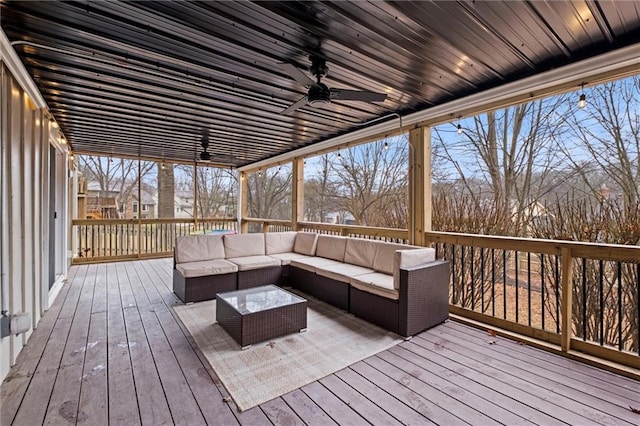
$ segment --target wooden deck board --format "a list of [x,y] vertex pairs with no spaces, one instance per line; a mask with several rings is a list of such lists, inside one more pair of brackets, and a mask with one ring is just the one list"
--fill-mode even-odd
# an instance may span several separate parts
[[142,261],[75,266],[55,303],[43,318],[0,389],[2,424],[170,424],[322,425],[329,424],[499,424],[637,424],[640,417],[626,406],[640,406],[640,383],[578,362],[502,339],[496,344],[487,344],[490,337],[485,332],[452,322],[441,325],[393,348],[245,412],[240,413],[171,307],[179,301],[172,292],[172,259],[155,259]]

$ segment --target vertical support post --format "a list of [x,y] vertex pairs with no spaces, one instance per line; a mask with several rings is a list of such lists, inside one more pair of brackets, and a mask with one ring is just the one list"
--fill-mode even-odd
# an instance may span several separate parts
[[298,231],[299,227],[298,223],[304,220],[304,158],[297,158],[292,161],[292,177],[291,202],[292,206],[291,221],[292,230]]
[[239,185],[238,208],[238,217],[237,219],[239,228],[241,233],[248,233],[248,223],[243,220],[247,216],[248,208],[248,176],[246,172],[243,171],[239,173]]
[[572,316],[573,274],[573,260],[570,248],[562,247],[562,277],[561,300],[561,316],[562,320],[561,327],[561,348],[563,352],[568,352],[570,348],[570,343],[572,335]]
[[409,243],[411,244],[423,246],[427,244],[424,232],[431,231],[432,194],[431,185],[431,140],[429,127],[421,127],[410,131],[409,136],[409,224]]
[[198,177],[197,173],[198,173],[197,163],[194,162],[194,174],[193,172],[194,180],[193,184],[194,186],[194,200],[193,215],[195,228],[197,229],[198,221],[198,199],[199,195],[198,186]]
[[265,233],[269,232],[270,226],[269,222],[266,222],[266,221],[262,223],[262,232]]
[[138,161],[138,193],[138,218],[137,225],[138,231],[137,246],[138,244],[137,251],[137,257],[141,259],[142,249],[142,239],[141,224],[142,208],[141,185],[141,161],[139,156]]

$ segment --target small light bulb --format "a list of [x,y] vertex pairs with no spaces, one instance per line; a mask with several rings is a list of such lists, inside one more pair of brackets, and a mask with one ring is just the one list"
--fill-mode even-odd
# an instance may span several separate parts
[[389,146],[387,142],[385,140],[384,146],[384,150],[388,150],[389,148]]
[[75,158],[73,153],[71,153],[69,154],[69,158],[72,162],[74,159]]
[[341,152],[339,151],[338,150],[337,157],[339,158],[343,158],[341,156]]
[[161,169],[164,170],[165,170],[165,164],[163,161],[161,164]]
[[458,123],[456,133],[459,135],[461,135],[463,132],[462,126],[459,124]]
[[578,107],[582,109],[582,108],[586,107],[587,104],[586,100],[586,96],[585,94],[581,94],[579,98],[578,105]]

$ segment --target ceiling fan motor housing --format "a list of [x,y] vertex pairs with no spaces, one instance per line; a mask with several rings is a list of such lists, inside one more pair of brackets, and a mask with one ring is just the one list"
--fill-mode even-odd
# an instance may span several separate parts
[[325,84],[321,83],[317,83],[309,88],[307,97],[309,105],[314,105],[325,104],[330,102],[330,90]]

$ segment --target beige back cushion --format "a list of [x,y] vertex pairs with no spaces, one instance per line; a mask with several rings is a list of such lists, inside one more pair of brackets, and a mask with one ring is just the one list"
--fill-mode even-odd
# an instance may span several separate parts
[[310,256],[314,256],[316,252],[318,234],[314,233],[306,232],[298,232],[295,239],[294,250],[292,250],[296,253],[302,254]]
[[347,241],[347,237],[324,235],[319,235],[316,250],[316,256],[318,256],[343,262],[345,254]]
[[176,237],[175,252],[176,263],[194,262],[219,259],[225,259],[225,252],[223,242],[223,237],[220,235],[192,235],[188,236],[182,236]]
[[376,241],[356,238],[349,238],[347,242],[344,262],[351,264],[369,268],[373,268],[374,260],[377,250],[377,246],[382,243]]
[[265,255],[265,241],[263,233],[246,233],[246,234],[224,235],[224,242],[226,258],[232,258],[250,256]]
[[394,269],[393,273],[394,277],[394,288],[399,290],[400,284],[400,277],[399,268],[406,268],[434,261],[435,259],[435,249],[431,248],[421,248],[419,249],[413,249],[396,251],[394,259]]
[[376,271],[388,274],[393,274],[395,253],[398,250],[412,249],[413,247],[407,245],[381,242],[377,244],[377,248],[372,267]]
[[265,233],[265,246],[267,255],[293,252],[297,233],[298,232],[293,231],[289,232],[271,232]]

